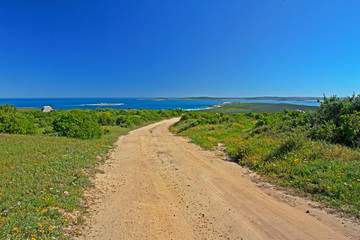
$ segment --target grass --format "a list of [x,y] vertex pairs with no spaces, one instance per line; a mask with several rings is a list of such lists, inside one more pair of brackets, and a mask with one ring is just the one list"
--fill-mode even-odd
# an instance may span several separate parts
[[39,110],[42,108],[37,108],[23,107],[16,107],[16,109],[15,107],[16,111],[21,113],[25,112],[36,111],[34,110]]
[[308,109],[314,111],[319,107],[311,106],[298,105],[290,104],[280,104],[258,103],[227,103],[218,108],[203,110],[201,111],[216,113],[225,113],[229,114],[234,113],[242,113],[253,112],[257,113],[272,112],[282,112],[286,109],[291,110],[298,110],[305,111]]
[[0,134],[0,225],[0,239],[69,239],[78,233],[69,231],[70,227],[81,223],[85,209],[82,204],[84,189],[92,186],[89,179],[96,171],[96,166],[102,162],[112,145],[119,135],[127,133],[130,129],[108,126],[110,133],[97,140],[81,140],[62,137],[54,137],[39,135],[32,136],[28,135],[18,135]]
[[181,135],[190,137],[192,141],[206,149],[211,149],[219,143],[225,144],[227,153],[241,164],[249,167],[263,176],[269,181],[284,187],[293,189],[300,195],[310,194],[313,200],[322,202],[329,207],[337,209],[348,215],[360,218],[360,150],[339,145],[331,144],[321,141],[313,141],[303,135],[300,130],[294,133],[273,129],[269,126],[256,127],[257,121],[250,118],[243,118],[239,121],[234,123],[191,125],[192,119],[184,120],[173,126],[171,130]]

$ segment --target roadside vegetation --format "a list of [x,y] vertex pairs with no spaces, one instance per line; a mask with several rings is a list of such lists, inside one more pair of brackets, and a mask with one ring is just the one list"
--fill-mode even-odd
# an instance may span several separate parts
[[197,112],[188,112],[172,127],[172,131],[180,135],[190,137],[194,142],[207,149],[212,149],[220,143],[226,146],[225,151],[239,164],[247,166],[272,182],[284,187],[293,189],[297,194],[304,195],[310,194],[313,200],[322,202],[329,207],[340,210],[347,215],[360,217],[360,96],[353,96],[342,99],[334,96],[329,98],[324,97],[317,111],[293,111],[287,110],[277,113],[238,113],[232,114]]
[[83,192],[92,185],[88,179],[96,173],[96,166],[104,161],[108,152],[119,135],[125,134],[130,130],[159,120],[181,115],[183,110],[122,110],[108,109],[86,110],[57,110],[47,113],[43,113],[39,110],[18,112],[15,108],[9,105],[0,105],[0,239],[70,239],[77,235],[76,226],[81,222],[85,212]]

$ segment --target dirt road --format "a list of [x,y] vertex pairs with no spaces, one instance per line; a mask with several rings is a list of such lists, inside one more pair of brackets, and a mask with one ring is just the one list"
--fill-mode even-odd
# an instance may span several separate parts
[[95,180],[96,190],[102,190],[101,194],[97,196],[93,206],[93,216],[85,233],[84,239],[187,239],[241,239],[245,240],[266,239],[302,239],[360,239],[359,229],[357,225],[346,222],[347,227],[332,216],[328,216],[313,209],[310,210],[312,214],[306,213],[307,205],[292,206],[266,193],[251,180],[246,170],[233,163],[222,160],[215,152],[205,151],[194,145],[189,143],[185,138],[174,136],[168,131],[168,127],[179,119],[167,120],[133,131],[129,135],[120,137],[110,158],[103,167],[104,173],[97,176]]

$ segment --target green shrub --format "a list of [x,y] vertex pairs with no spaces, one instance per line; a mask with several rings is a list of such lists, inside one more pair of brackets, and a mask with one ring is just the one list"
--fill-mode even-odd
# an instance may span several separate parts
[[45,134],[49,135],[55,133],[56,133],[52,127],[45,127],[43,131],[43,134]]
[[333,121],[327,121],[322,124],[318,124],[314,126],[313,127],[310,131],[310,136],[313,138],[311,139],[320,140],[324,140],[328,142],[336,142],[336,126]]
[[0,110],[0,133],[21,134],[31,134],[35,133],[36,129],[35,125],[34,124],[34,118],[30,115],[26,115],[12,111],[9,111],[9,109],[3,110],[4,109]]
[[108,127],[103,127],[102,129],[103,135],[106,135],[111,133],[112,132],[110,128]]
[[249,156],[252,154],[252,151],[250,147],[245,145],[239,145],[236,147],[231,149],[227,149],[227,151],[230,155],[232,157],[241,163],[243,161]]
[[291,152],[298,151],[299,151],[304,144],[304,142],[306,138],[300,134],[298,133],[299,134],[294,134],[289,136],[289,137],[283,139],[280,143],[279,147],[275,148],[270,154],[266,156],[265,160],[268,161],[272,160],[272,159],[281,157]]
[[4,105],[0,105],[0,111],[5,112],[15,112],[16,110],[14,106],[9,104],[2,104]]
[[120,115],[116,118],[115,122],[117,126],[124,127],[130,127],[133,125],[133,121],[132,123],[128,116],[124,115]]
[[141,123],[141,117],[138,115],[134,115],[129,117],[131,123],[135,125],[140,125]]
[[180,133],[187,130],[188,129],[193,127],[199,124],[199,120],[193,119],[188,119],[190,120],[185,120],[187,121],[183,122],[184,123],[178,131]]
[[102,111],[97,113],[98,121],[100,125],[105,126],[114,125],[115,123],[113,115],[110,111]]
[[348,114],[341,116],[343,123],[340,127],[339,130],[339,134],[342,142],[349,146],[355,147],[359,147],[360,145],[360,113],[355,112],[357,113],[353,114]]
[[61,136],[71,137],[75,138],[86,139],[100,138],[102,133],[101,129],[94,115],[88,112],[82,110],[74,109],[62,113],[62,114],[53,121],[53,129]]
[[358,113],[360,110],[360,96],[353,95],[350,97],[341,98],[334,96],[327,98],[325,96],[317,112],[313,114],[312,118],[310,118],[312,127],[310,135],[315,139],[321,139],[330,142],[338,143],[352,147],[360,147],[360,134],[359,130],[360,126],[360,114]]
[[266,113],[262,113],[262,114],[257,115],[258,122],[257,122],[255,127],[259,127],[264,125],[268,125],[272,126],[278,124],[280,120],[280,116],[276,113],[270,115]]

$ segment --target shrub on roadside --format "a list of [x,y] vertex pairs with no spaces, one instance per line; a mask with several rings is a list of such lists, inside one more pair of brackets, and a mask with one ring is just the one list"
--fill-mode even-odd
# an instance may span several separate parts
[[314,139],[321,139],[333,143],[337,143],[355,148],[360,146],[360,135],[359,131],[360,123],[360,96],[353,95],[350,97],[341,98],[334,96],[328,98],[324,96],[318,111],[314,113],[310,119],[310,121],[312,128],[309,135]]
[[102,131],[95,116],[86,111],[75,109],[64,112],[53,121],[53,129],[61,136],[63,136],[84,139],[92,139],[101,137]]
[[103,126],[108,126],[106,125],[110,126],[114,125],[115,122],[114,119],[112,112],[108,111],[99,111],[97,114],[99,124]]

